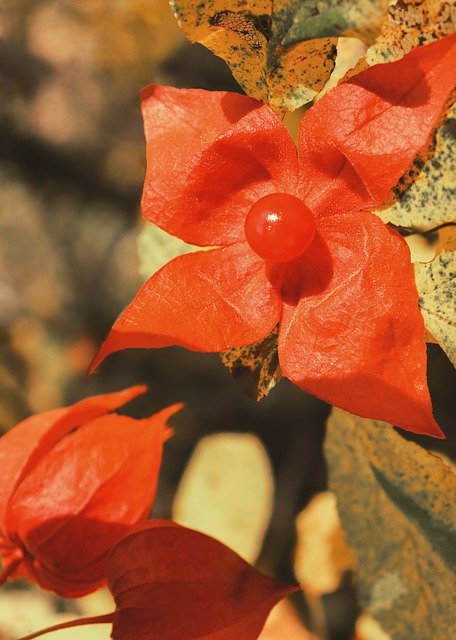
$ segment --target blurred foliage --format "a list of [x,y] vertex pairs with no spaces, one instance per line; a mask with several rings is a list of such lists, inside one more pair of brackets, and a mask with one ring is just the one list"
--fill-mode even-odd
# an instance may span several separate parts
[[336,591],[341,585],[345,574],[355,568],[356,564],[355,555],[348,545],[338,517],[336,499],[334,493],[327,491],[316,495],[299,515],[296,521],[297,537],[297,543],[294,565],[295,573],[305,592],[311,596],[318,596]]
[[147,278],[158,270],[173,258],[193,250],[199,250],[200,248],[186,243],[176,236],[172,236],[153,224],[146,222],[142,224],[142,228],[138,235],[138,241],[139,269],[143,279]]
[[188,463],[179,485],[173,505],[173,519],[180,524],[207,534],[221,541],[235,551],[250,564],[254,564],[260,552],[265,534],[272,514],[274,480],[268,456],[260,440],[252,434],[220,433],[207,436],[199,442]]

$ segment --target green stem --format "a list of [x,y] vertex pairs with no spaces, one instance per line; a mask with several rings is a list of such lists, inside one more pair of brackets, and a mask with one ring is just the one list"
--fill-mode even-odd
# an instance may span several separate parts
[[73,627],[86,625],[108,623],[112,623],[114,615],[114,612],[107,614],[77,619],[62,623],[43,629],[21,638],[18,640],[31,640],[51,632]]

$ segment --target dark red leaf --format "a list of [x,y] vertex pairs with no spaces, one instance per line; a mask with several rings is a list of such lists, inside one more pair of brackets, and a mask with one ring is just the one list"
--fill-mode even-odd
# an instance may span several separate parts
[[108,558],[107,567],[108,584],[118,607],[114,616],[112,637],[116,640],[149,640],[154,637],[164,640],[253,640],[258,637],[272,607],[280,600],[298,588],[280,583],[258,572],[223,544],[203,534],[177,525],[168,521],[153,521],[139,526],[114,546]]
[[283,598],[299,589],[299,585],[286,585],[258,572],[225,545],[206,535],[165,520],[155,520],[133,526],[124,537],[115,544],[108,556],[106,566],[108,585],[114,597],[116,608],[114,612],[99,616],[74,620],[43,629],[21,639],[31,640],[51,631],[90,624],[113,623],[111,637],[116,640],[257,640],[272,607]]

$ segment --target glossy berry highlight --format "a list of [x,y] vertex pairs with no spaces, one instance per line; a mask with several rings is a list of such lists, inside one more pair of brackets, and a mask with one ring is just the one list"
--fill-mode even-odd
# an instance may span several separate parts
[[301,200],[294,196],[283,193],[274,193],[266,196],[257,201],[250,209],[245,220],[245,231],[246,239],[253,251],[263,258],[275,262],[286,262],[294,260],[304,253],[311,243],[314,237],[316,229],[315,220],[311,211]]

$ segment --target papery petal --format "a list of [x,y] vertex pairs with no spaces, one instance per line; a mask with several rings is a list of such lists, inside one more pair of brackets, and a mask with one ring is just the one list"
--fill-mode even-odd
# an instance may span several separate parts
[[274,191],[289,191],[295,189],[297,172],[296,148],[284,126],[268,106],[245,96],[226,92],[214,92],[192,89],[186,90],[154,85],[143,90],[141,96],[147,146],[147,167],[142,202],[142,211],[145,218],[189,243],[201,246],[218,245],[224,246],[244,239],[244,219],[251,205],[262,196]]
[[281,303],[279,296],[267,279],[265,262],[254,254],[246,244],[238,244],[226,248],[195,252],[180,256],[168,263],[145,283],[134,299],[116,321],[91,366],[92,371],[108,354],[128,348],[149,348],[176,345],[199,351],[217,352],[236,346],[254,343],[270,333],[280,317]]
[[167,521],[151,521],[131,532],[112,549],[107,562],[108,585],[113,594],[117,607],[113,622],[113,637],[117,640],[146,640],[154,638],[166,640],[256,640],[273,605],[292,592],[298,590],[296,586],[283,584],[258,572],[222,543],[203,534]]
[[301,272],[300,302],[285,302],[279,338],[279,359],[284,375],[305,390],[335,405],[358,415],[385,421],[417,433],[443,437],[432,415],[432,408],[426,380],[426,353],[423,322],[418,305],[418,297],[408,247],[401,237],[372,214],[360,212],[325,218],[319,227],[332,260],[332,275],[328,278],[328,267],[323,267],[317,256]]
[[43,587],[52,589],[67,597],[76,597],[94,590],[104,578],[105,555],[131,525],[146,517],[154,498],[161,461],[163,444],[170,434],[166,422],[182,405],[174,405],[144,420],[138,420],[114,414],[99,417],[89,422],[57,444],[32,470],[17,489],[8,506],[5,516],[5,527],[10,538],[26,549],[25,558],[31,572]]
[[0,502],[0,529],[4,517],[6,506],[14,489],[43,456],[51,450],[61,438],[73,429],[96,417],[114,410],[147,391],[147,387],[143,385],[139,385],[117,392],[95,396],[84,399],[70,407],[60,408],[34,415],[22,421],[0,438],[0,464],[2,477],[1,481]]
[[333,89],[306,113],[301,123],[299,138],[300,177],[302,194],[311,208],[320,214],[352,211],[381,205],[390,191],[409,167],[414,157],[428,140],[450,92],[456,84],[456,33],[424,46],[417,48],[397,62],[377,65],[355,76]]

